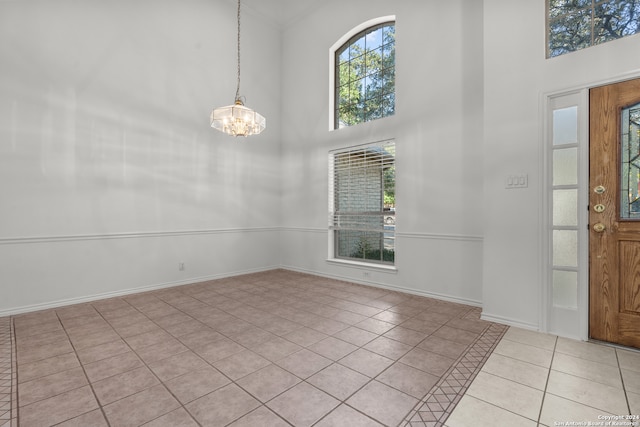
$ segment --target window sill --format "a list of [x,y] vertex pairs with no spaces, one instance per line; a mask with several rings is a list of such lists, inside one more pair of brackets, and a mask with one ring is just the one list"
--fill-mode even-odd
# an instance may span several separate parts
[[387,265],[371,263],[362,262],[332,258],[325,260],[329,263],[341,265],[350,267],[363,268],[374,270],[378,270],[390,273],[397,273],[397,268],[392,265]]

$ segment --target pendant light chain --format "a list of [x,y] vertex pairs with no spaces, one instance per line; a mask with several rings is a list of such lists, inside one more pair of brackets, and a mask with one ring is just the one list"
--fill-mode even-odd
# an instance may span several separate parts
[[241,69],[241,0],[238,0],[237,13],[237,83],[235,101],[233,105],[216,108],[212,111],[210,117],[211,127],[229,135],[246,137],[252,135],[256,135],[262,132],[266,127],[266,119],[260,114],[244,105],[244,97],[240,95]]
[[237,15],[237,73],[237,87],[235,99],[236,101],[240,101],[240,73],[241,75],[240,58],[241,53],[240,50],[240,28],[241,2],[242,1],[238,0]]

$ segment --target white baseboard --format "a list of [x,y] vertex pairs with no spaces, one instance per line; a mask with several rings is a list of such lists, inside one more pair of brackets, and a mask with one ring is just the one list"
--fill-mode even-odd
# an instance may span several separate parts
[[481,301],[462,298],[436,293],[417,290],[400,286],[397,286],[371,281],[358,280],[350,277],[330,274],[307,269],[283,265],[280,268],[293,271],[344,281],[380,288],[395,291],[397,291],[413,295],[432,298],[450,302],[458,303],[478,307],[482,307],[482,303]]
[[270,266],[268,267],[231,272],[198,277],[189,278],[184,280],[168,282],[104,293],[81,297],[73,298],[38,304],[29,305],[5,310],[0,310],[0,317],[15,315],[44,310],[105,299],[161,289],[192,284],[206,281],[266,271],[281,268],[278,266]]
[[483,311],[481,315],[481,319],[492,322],[506,325],[516,327],[523,329],[534,331],[540,331],[539,325],[528,323],[522,322],[518,320],[513,319],[502,316],[494,315]]

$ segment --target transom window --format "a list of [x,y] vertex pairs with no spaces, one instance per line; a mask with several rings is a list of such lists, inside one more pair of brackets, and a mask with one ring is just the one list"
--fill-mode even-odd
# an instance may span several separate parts
[[547,57],[553,57],[620,38],[640,32],[640,0],[548,0],[547,35],[548,46]]
[[373,120],[392,115],[395,111],[395,22],[386,22],[368,28],[352,37],[344,44],[335,51],[335,129]]

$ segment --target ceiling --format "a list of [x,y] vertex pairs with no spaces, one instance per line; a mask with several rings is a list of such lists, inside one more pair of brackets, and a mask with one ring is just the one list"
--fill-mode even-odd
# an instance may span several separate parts
[[286,26],[290,24],[300,17],[310,12],[323,4],[316,0],[242,0],[242,9],[255,14],[261,15],[279,26]]

